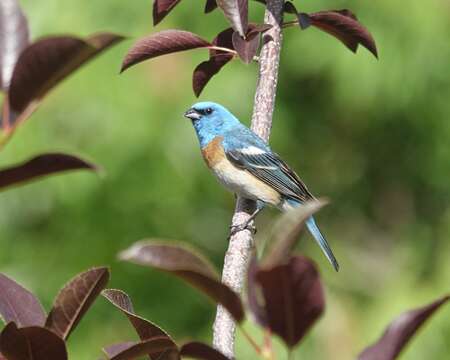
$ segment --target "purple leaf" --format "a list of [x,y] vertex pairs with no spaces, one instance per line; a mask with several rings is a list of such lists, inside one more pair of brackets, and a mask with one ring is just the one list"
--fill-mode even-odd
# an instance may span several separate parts
[[302,20],[298,19],[301,25],[303,22],[303,27],[308,26],[308,20],[314,26],[330,34],[338,39],[346,45],[351,51],[356,52],[359,44],[365,47],[376,57],[378,57],[375,41],[367,29],[359,23],[355,15],[350,11],[346,9],[341,10],[322,11],[314,13],[308,14],[301,13]]
[[311,26],[311,19],[308,14],[304,13],[299,13],[297,16],[299,25],[302,30],[306,29]]
[[272,27],[271,25],[267,24],[250,24],[247,31],[245,39],[240,36],[237,32],[233,33],[232,38],[233,46],[244,63],[249,64],[253,59],[255,57],[259,47],[260,39],[260,33],[266,31]]
[[7,100],[3,104],[2,118],[0,122],[0,128],[3,132],[4,137],[0,142],[5,141],[12,133],[17,125],[26,119],[34,112],[45,95],[55,86],[85,63],[114,44],[122,40],[122,36],[109,33],[99,33],[91,36],[84,40],[69,36],[48,37],[35,42],[25,48],[18,58],[11,80]]
[[[110,360],[131,360],[139,358],[148,354],[153,355],[164,353],[171,354],[169,353],[174,353],[178,354],[178,350],[174,346],[172,341],[166,337],[154,337],[141,342],[135,343],[130,343],[115,345],[111,348],[110,346],[104,350]],[[179,357],[176,358],[166,357],[162,359],[178,359]]]
[[216,0],[206,0],[206,2],[204,10],[205,13],[209,13],[216,9],[217,8],[217,4]]
[[[103,296],[126,315],[132,325],[138,334],[141,340],[157,337],[167,337],[173,344],[174,348],[177,348],[176,344],[166,332],[151,322],[135,314],[131,300],[127,294],[121,290],[107,289],[102,292]],[[155,353],[151,355],[152,359],[163,359],[163,353]],[[172,358],[174,359],[180,356],[176,357],[173,353]]]
[[[219,33],[213,40],[212,43],[215,47],[216,46],[233,50],[232,36],[234,32],[235,31],[231,28],[227,28]],[[220,54],[224,53],[229,54],[229,53],[222,51],[214,49],[210,49],[210,57],[212,57],[218,54]]]
[[21,327],[32,326],[44,326],[46,315],[39,301],[31,292],[24,288],[13,280],[0,273],[0,314],[5,323],[14,322]]
[[[230,52],[222,51],[214,49],[210,49],[209,54],[209,60],[203,62],[196,67],[193,74],[193,87],[195,95],[198,97],[211,78],[220,71],[223,66],[233,59],[234,55]],[[231,27],[218,34],[212,42],[212,45],[233,50],[232,36],[234,31]]]
[[50,330],[42,327],[31,327],[17,328],[16,323],[9,323],[3,330],[0,336],[0,351],[5,355],[8,360],[48,360],[52,359],[59,360],[67,360],[67,352],[64,341]]
[[202,91],[211,78],[219,72],[223,66],[229,62],[234,56],[230,54],[224,53],[225,54],[218,55],[210,59],[199,64],[195,69],[193,73],[193,87],[194,93],[198,98]]
[[283,213],[279,218],[273,227],[269,250],[263,261],[263,267],[271,267],[279,265],[288,260],[299,239],[299,236],[304,227],[304,224],[307,219],[328,203],[325,201],[320,199],[307,202],[302,206]]
[[83,169],[97,171],[97,167],[93,164],[72,155],[54,153],[52,154],[43,154],[33,158],[22,164],[0,170],[0,190],[7,187],[29,181],[40,177],[67,171]]
[[242,304],[238,295],[228,287],[220,282],[216,273],[211,265],[204,259],[185,246],[152,242],[138,242],[120,254],[121,259],[142,265],[151,267],[174,274],[201,291],[215,302],[219,303],[227,309],[237,322],[241,322],[244,318],[244,312]]
[[296,256],[290,258],[288,263],[268,268],[259,268],[253,269],[254,273],[249,278],[249,294],[254,302],[255,296],[260,295],[260,299],[256,299],[258,303],[250,302],[250,308],[254,314],[257,321],[263,326],[270,328],[272,332],[280,336],[291,349],[304,337],[311,327],[318,319],[324,310],[325,304],[323,291],[317,270],[312,261],[302,256]]
[[162,21],[165,17],[181,0],[154,0],[153,7],[153,22],[154,26],[155,26]]
[[198,48],[206,48],[212,45],[211,44],[197,35],[188,31],[176,30],[165,30],[146,37],[137,41],[128,52],[122,64],[121,72],[136,64],[148,59],[167,54],[177,52]]
[[434,313],[437,310],[450,299],[450,296],[447,295],[423,307],[408,311],[402,314],[391,323],[385,331],[382,337],[374,344],[367,348],[359,355],[358,360],[395,360],[400,353],[417,331]]
[[187,357],[200,360],[230,360],[230,359],[217,350],[206,344],[199,342],[190,342],[183,345],[180,350],[181,357]]
[[217,5],[221,9],[235,31],[236,31],[244,38],[247,32],[248,22],[248,0],[216,0]]
[[258,50],[260,39],[257,33],[255,34],[249,35],[244,39],[236,32],[232,36],[233,42],[233,46],[237,52],[242,61],[247,64],[251,63]]
[[110,277],[108,268],[102,267],[98,267],[79,274],[66,284],[57,295],[52,308],[48,316],[45,326],[57,334],[65,341],[77,325],[83,316],[104,288],[108,282]]
[[22,50],[28,45],[29,39],[29,33],[27,20],[17,0],[2,0],[0,3],[0,88],[4,90],[8,89],[15,64]]
[[299,27],[303,30],[307,28],[311,25],[311,21],[309,15],[305,13],[298,13],[298,12],[295,6],[292,2],[288,1],[284,4],[284,12],[286,13],[293,14],[297,16]]
[[8,360],[32,360],[31,348],[25,335],[19,330],[14,322],[9,322],[4,328],[0,334],[0,351],[7,356]]
[[233,59],[235,50],[235,46],[234,42],[237,42],[239,50],[238,53],[241,58],[247,63],[251,61],[256,53],[259,43],[259,34],[271,28],[271,25],[265,24],[249,24],[246,40],[242,39],[231,27],[218,34],[212,42],[212,45],[230,50],[229,52],[211,48],[209,60],[200,63],[195,69],[193,73],[193,89],[196,96],[198,97],[211,78],[220,71],[223,66]]
[[298,13],[298,12],[295,6],[292,2],[288,1],[284,3],[284,12],[286,13],[293,14],[297,15]]
[[103,352],[106,354],[108,358],[111,358],[128,349],[136,345],[138,343],[136,342],[123,342],[121,343],[113,344],[103,348]]

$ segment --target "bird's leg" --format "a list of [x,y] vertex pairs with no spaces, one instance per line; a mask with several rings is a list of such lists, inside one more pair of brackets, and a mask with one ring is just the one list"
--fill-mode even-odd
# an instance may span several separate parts
[[250,224],[258,214],[264,207],[264,203],[260,202],[262,201],[257,201],[257,205],[256,209],[251,215],[244,223],[237,225],[231,225],[230,228],[230,233],[229,238],[238,232],[239,232],[246,229],[254,233],[255,234],[257,230],[255,226],[253,225],[250,226]]

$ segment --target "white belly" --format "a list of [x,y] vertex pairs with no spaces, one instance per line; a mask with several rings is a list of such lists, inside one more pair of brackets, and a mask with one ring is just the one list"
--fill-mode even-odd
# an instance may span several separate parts
[[228,159],[225,158],[215,164],[211,169],[221,183],[229,190],[243,197],[255,200],[259,200],[277,207],[280,203],[280,196],[278,192],[246,171],[239,169],[232,164]]

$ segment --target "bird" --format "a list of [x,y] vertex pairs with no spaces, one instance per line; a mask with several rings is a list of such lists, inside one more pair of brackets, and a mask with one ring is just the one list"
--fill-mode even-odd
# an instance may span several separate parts
[[[239,196],[256,201],[256,209],[247,222],[233,230],[238,231],[247,228],[249,224],[266,205],[270,205],[282,211],[287,211],[315,198],[300,178],[276,153],[272,151],[268,144],[223,106],[214,102],[206,101],[196,103],[185,112],[184,116],[190,119],[197,135],[203,157],[207,165],[222,185],[229,190]],[[339,265],[327,241],[319,229],[312,215],[305,222],[308,229],[326,257],[337,272],[339,269]]]

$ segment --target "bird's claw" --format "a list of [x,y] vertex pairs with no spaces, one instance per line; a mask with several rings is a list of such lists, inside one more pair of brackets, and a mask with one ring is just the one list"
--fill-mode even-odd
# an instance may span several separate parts
[[232,225],[230,226],[230,230],[229,239],[237,233],[244,230],[249,230],[251,233],[256,234],[257,230],[255,226],[253,224],[246,222],[246,223],[238,225]]

